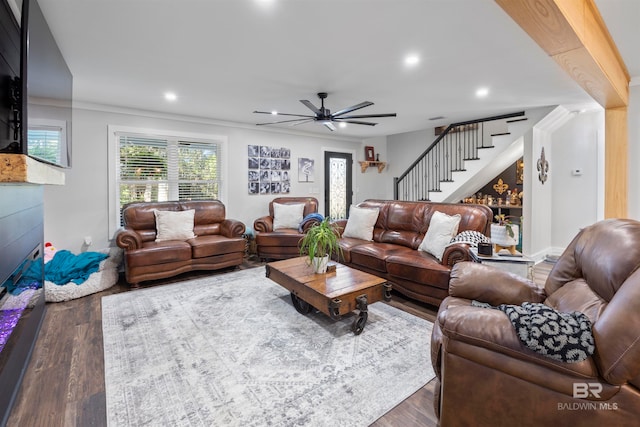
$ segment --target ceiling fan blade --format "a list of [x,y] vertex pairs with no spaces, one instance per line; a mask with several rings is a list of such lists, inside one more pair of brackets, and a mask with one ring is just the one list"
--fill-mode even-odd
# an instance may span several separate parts
[[367,122],[354,120],[340,119],[335,122],[342,123],[356,124],[363,125],[373,126],[377,125],[377,123]]
[[316,121],[315,120],[314,118],[310,119],[309,119],[301,121],[298,123],[292,123],[292,126],[296,126],[307,123],[312,122]]
[[349,107],[332,114],[333,117],[336,117],[365,107],[369,106],[374,105],[373,102],[366,101],[350,107]]
[[336,130],[336,127],[331,123],[327,121],[323,123],[325,127],[327,127],[329,130],[334,131]]
[[354,115],[339,117],[339,119],[352,119],[367,118],[388,117],[396,117],[396,113],[387,113],[385,114],[379,114],[359,115]]
[[304,104],[306,106],[316,114],[320,114],[321,112],[318,108],[313,105],[310,101],[306,100],[300,100],[300,102]]
[[267,114],[277,116],[293,116],[297,117],[314,118],[314,116],[308,115],[293,114],[285,113],[281,113],[273,114],[272,112],[258,111],[254,111],[253,113],[263,114]]
[[259,126],[264,125],[270,125],[277,124],[294,122],[303,121],[307,121],[310,119],[290,119],[292,120],[287,120],[274,122],[260,123],[255,124]]

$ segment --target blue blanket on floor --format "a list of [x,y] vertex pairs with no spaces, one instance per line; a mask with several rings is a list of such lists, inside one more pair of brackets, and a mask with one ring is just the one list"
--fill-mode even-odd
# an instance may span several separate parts
[[54,256],[44,267],[44,272],[45,280],[52,282],[58,285],[62,285],[73,282],[79,285],[88,279],[90,274],[99,270],[100,262],[108,257],[108,254],[93,252],[85,252],[75,255],[69,251],[65,250],[61,250],[56,252]]

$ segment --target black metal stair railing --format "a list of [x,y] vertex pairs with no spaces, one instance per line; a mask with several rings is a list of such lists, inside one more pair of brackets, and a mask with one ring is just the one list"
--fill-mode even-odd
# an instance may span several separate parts
[[484,123],[524,116],[524,112],[518,112],[509,114],[455,123],[448,126],[411,165],[400,177],[394,178],[394,200],[429,201],[429,193],[441,191],[440,186],[441,182],[453,182],[453,172],[465,170],[466,160],[479,160],[479,150],[493,147],[491,138],[485,143]]

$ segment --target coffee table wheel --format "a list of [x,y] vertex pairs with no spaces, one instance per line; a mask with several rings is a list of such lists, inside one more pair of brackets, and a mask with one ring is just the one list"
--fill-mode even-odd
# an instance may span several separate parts
[[366,324],[368,316],[368,312],[364,311],[366,312],[360,312],[356,319],[354,321],[352,325],[352,330],[355,335],[358,335],[362,333]]
[[304,301],[298,297],[293,293],[291,293],[291,296],[292,302],[295,308],[299,313],[303,314],[307,314],[311,311],[312,307],[310,304]]

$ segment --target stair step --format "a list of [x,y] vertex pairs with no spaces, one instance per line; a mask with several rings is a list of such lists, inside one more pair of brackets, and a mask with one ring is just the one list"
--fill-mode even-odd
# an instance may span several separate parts
[[494,137],[495,136],[496,136],[510,135],[510,132],[502,132],[504,133],[499,133],[491,134],[490,136]]
[[493,148],[496,146],[481,146],[477,147],[477,149],[486,149]]
[[529,119],[525,117],[526,118],[521,118],[517,119],[507,120],[506,123],[512,123],[514,122],[525,121]]
[[466,171],[466,169],[452,169],[452,172],[462,172]]
[[442,192],[442,190],[438,189],[431,189],[427,191],[431,192]]
[[448,180],[440,180],[440,182],[454,182],[454,180],[450,179]]
[[465,158],[462,160],[467,161],[476,160],[480,160],[480,158],[479,157],[476,157],[472,158]]

